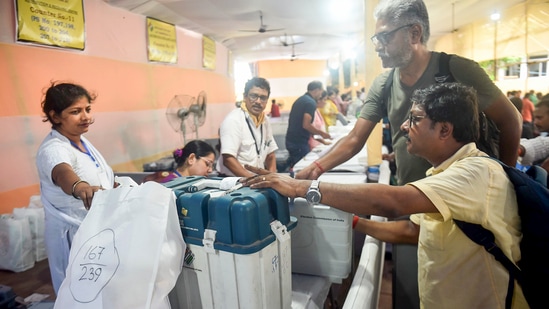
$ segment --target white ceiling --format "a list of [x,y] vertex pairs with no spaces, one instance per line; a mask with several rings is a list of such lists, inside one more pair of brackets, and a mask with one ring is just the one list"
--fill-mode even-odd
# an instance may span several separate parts
[[[293,54],[298,59],[328,59],[336,55],[341,51],[348,51],[363,43],[364,18],[372,18],[372,12],[364,12],[364,0],[103,0],[111,5],[123,8],[132,12],[155,18],[210,37],[228,47],[232,52],[235,60],[250,62],[269,59],[291,59]],[[492,12],[501,11],[525,0],[424,0],[429,10],[431,26],[431,42],[455,29],[479,19],[488,18]],[[261,12],[266,32],[259,33]],[[293,46],[283,46],[282,42],[304,42]],[[251,30],[255,32],[245,32],[240,30]],[[274,29],[284,29],[275,31],[268,31]]]

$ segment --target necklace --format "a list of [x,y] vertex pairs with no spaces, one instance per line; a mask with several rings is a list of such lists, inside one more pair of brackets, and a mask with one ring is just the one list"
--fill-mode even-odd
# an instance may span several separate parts
[[85,150],[86,151],[83,151],[79,148],[77,144],[72,141],[70,141],[71,145],[75,148],[79,150],[81,152],[85,154],[95,163],[96,167],[99,167],[99,163],[97,161],[93,156],[89,150],[87,146],[84,141],[80,140]]

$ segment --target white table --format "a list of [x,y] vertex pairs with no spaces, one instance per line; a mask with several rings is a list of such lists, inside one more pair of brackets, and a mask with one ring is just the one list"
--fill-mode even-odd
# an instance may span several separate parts
[[[378,307],[385,250],[385,243],[367,235],[362,248],[361,255],[355,274],[342,309],[364,309],[362,308],[375,309]],[[292,277],[293,290],[292,301],[292,309],[304,308],[309,309],[323,308],[324,302],[328,294],[331,283],[329,278],[323,277],[293,274]],[[379,183],[389,184],[390,180],[390,170],[388,161],[383,161],[380,167],[380,174]],[[377,216],[371,216],[371,220],[382,221],[386,221],[386,218]]]

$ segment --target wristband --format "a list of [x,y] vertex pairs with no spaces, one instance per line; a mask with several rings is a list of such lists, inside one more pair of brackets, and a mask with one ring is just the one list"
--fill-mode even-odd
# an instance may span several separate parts
[[314,161],[314,163],[318,168],[321,172],[321,173],[325,173],[325,171],[322,167],[318,161]]
[[355,229],[357,222],[358,224],[359,218],[359,217],[355,215],[353,216],[352,229]]
[[75,195],[75,190],[77,185],[81,183],[85,183],[89,185],[89,183],[85,181],[80,179],[80,180],[77,181],[73,183],[72,188],[72,196],[76,199],[80,199],[79,197]]

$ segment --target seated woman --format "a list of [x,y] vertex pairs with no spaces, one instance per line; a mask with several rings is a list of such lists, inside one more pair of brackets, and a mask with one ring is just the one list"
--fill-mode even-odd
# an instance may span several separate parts
[[154,181],[164,183],[179,177],[190,176],[206,176],[213,171],[213,165],[215,161],[215,151],[211,145],[201,140],[192,140],[185,145],[182,149],[177,149],[172,153],[176,163],[176,167],[174,171],[160,171],[145,177],[143,182]]

